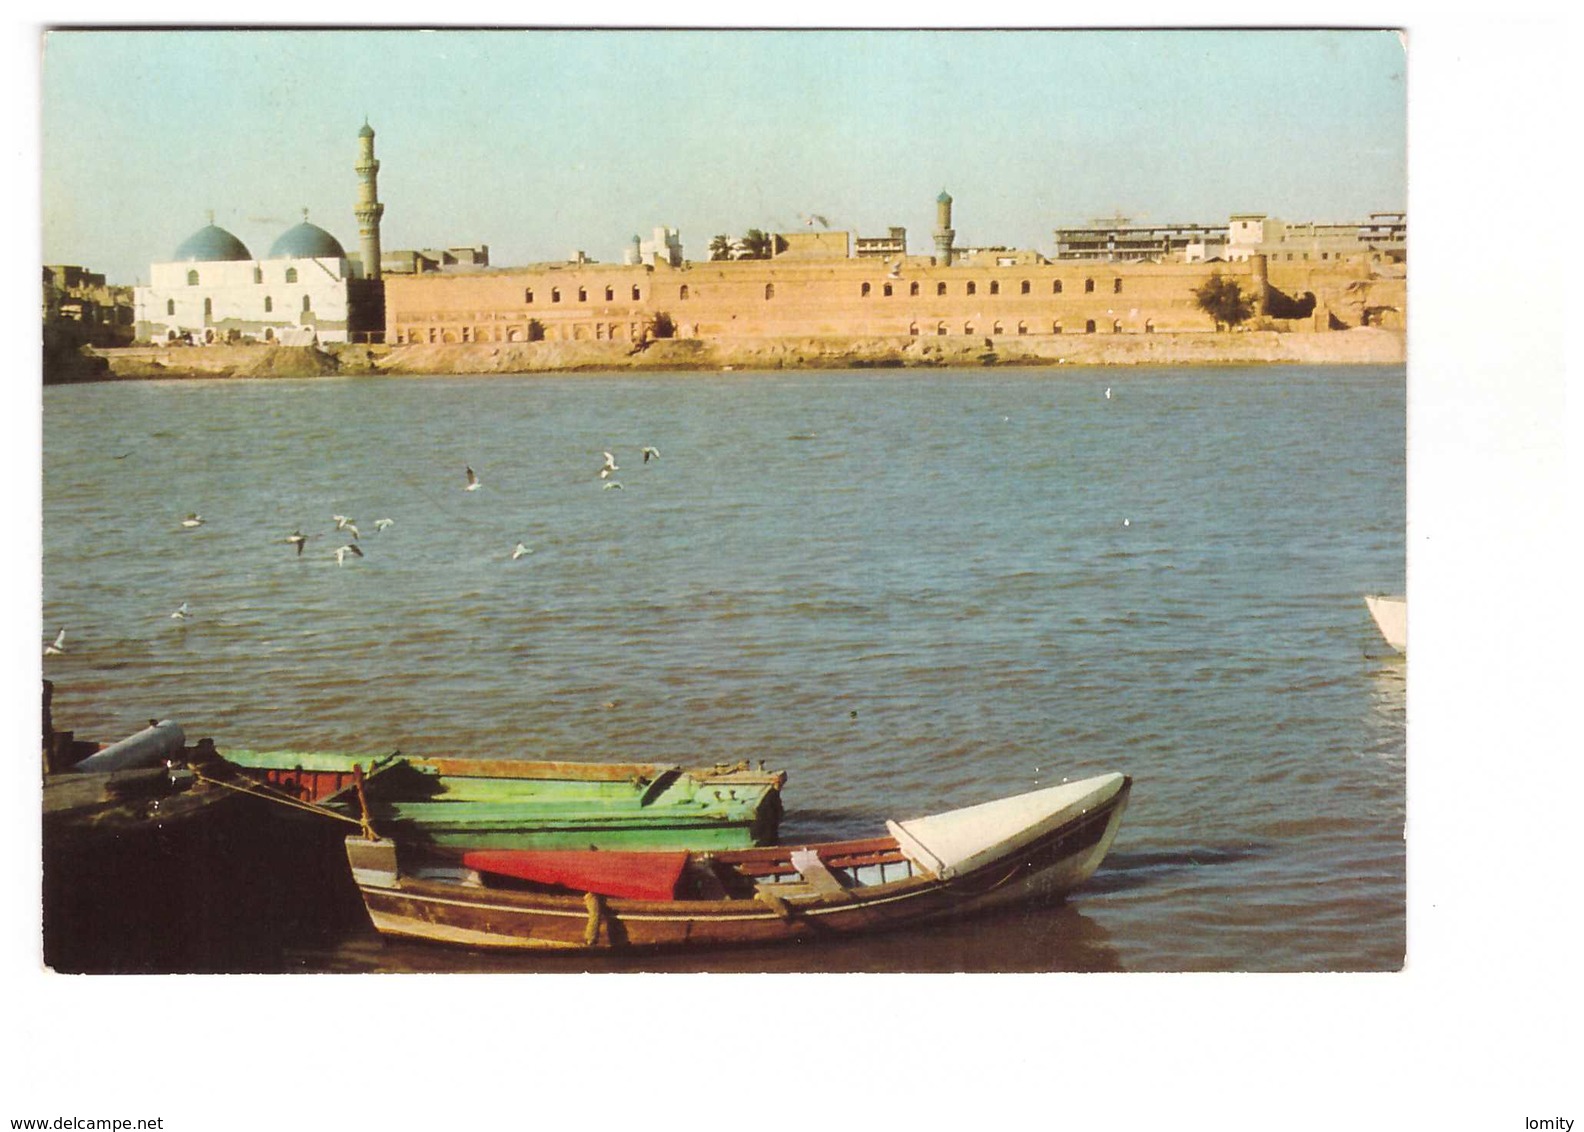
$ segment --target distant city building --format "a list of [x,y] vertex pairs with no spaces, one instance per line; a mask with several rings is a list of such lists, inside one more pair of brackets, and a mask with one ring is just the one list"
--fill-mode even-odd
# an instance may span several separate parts
[[1135,225],[1129,218],[1119,216],[1108,219],[1097,219],[1082,227],[1058,228],[1054,231],[1056,260],[1084,260],[1110,262],[1166,261],[1186,259],[1185,252],[1189,245],[1225,235],[1225,228],[1198,224]]
[[851,232],[836,230],[804,230],[772,235],[772,258],[793,260],[814,259],[846,259],[851,257]]
[[1366,222],[1319,223],[1315,222],[1293,223],[1263,214],[1235,214],[1229,219],[1227,260],[1239,261],[1261,253],[1274,262],[1325,262],[1362,257],[1372,262],[1406,262],[1406,214],[1399,212],[1371,213]]
[[888,235],[883,237],[855,237],[854,242],[855,254],[857,258],[890,258],[907,255],[906,227],[891,226],[888,230]]
[[680,267],[683,262],[683,250],[678,231],[672,227],[658,226],[653,229],[652,239],[645,241],[639,241],[639,262],[651,266],[662,264],[673,267]]
[[434,271],[470,271],[486,269],[490,266],[488,245],[437,248],[383,252],[381,262],[383,274],[415,274]]
[[953,249],[954,264],[961,266],[989,266],[1006,267],[1048,263],[1048,259],[1036,250],[1011,248],[1004,246],[966,247]]
[[75,345],[110,347],[129,344],[133,337],[134,311],[133,287],[107,285],[105,276],[74,265],[46,265],[42,273],[42,313],[45,326],[52,328],[51,333]]

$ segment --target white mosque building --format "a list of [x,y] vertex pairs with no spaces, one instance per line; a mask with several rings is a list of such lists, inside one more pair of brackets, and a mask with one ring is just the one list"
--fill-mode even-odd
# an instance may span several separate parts
[[384,207],[377,203],[372,129],[365,123],[360,131],[359,202],[355,212],[359,221],[362,256],[350,258],[334,235],[308,221],[305,209],[302,222],[278,236],[263,259],[255,258],[239,238],[210,221],[180,244],[169,261],[150,264],[150,285],[134,288],[136,338],[156,343],[181,341],[202,344],[247,340],[296,345],[378,340],[383,328],[383,294],[379,279],[379,219]]

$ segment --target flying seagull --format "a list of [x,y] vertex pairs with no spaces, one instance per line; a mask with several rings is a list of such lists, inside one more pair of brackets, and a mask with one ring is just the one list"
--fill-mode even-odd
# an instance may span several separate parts
[[181,522],[182,527],[187,528],[195,528],[201,526],[206,521],[197,513],[190,513]]
[[1105,399],[1111,399],[1112,395],[1112,391],[1110,387],[1107,387],[1105,391]]
[[470,491],[475,491],[481,486],[481,482],[471,466],[466,466],[466,473],[467,484],[465,490]]
[[657,459],[661,456],[657,448],[647,446],[642,449],[643,461],[647,464],[652,458]]
[[604,462],[599,472],[600,478],[605,479],[611,474],[619,470],[619,466],[616,463],[613,454],[608,451],[601,453],[604,457]]
[[188,612],[189,608],[188,603],[184,601],[170,616],[171,619],[180,620],[186,620],[188,616]]
[[295,545],[298,557],[302,555],[308,536],[301,533],[300,529],[295,531],[284,539],[286,543]]
[[524,555],[533,553],[533,551],[522,542],[518,542],[512,551],[510,556],[512,560],[516,560]]
[[393,524],[395,520],[388,518],[382,518],[375,521],[375,527],[377,532],[381,532]]
[[357,527],[350,521],[344,524],[342,528],[349,533],[354,540],[359,539],[360,533]]
[[364,557],[363,553],[357,545],[353,544],[348,544],[336,549],[335,554],[337,560],[338,566],[344,565],[345,558],[349,554],[359,558]]
[[603,490],[618,489],[623,489],[623,485],[618,481],[608,481],[601,485]]
[[64,644],[66,633],[66,629],[62,627],[53,642],[45,647],[44,651],[44,655],[58,655],[65,652]]

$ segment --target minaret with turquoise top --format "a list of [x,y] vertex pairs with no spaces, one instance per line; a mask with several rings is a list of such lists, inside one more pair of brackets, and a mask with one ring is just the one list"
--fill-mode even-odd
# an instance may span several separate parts
[[384,206],[377,200],[377,178],[379,163],[374,156],[374,132],[366,120],[359,132],[359,153],[356,169],[359,180],[358,198],[355,212],[360,238],[360,251],[364,278],[378,281],[381,277],[380,222]]

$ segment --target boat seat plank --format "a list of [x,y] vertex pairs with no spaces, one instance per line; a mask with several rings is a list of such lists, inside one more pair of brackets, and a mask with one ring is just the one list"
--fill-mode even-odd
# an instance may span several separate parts
[[799,849],[792,852],[791,861],[806,883],[817,893],[823,896],[841,896],[847,894],[847,887],[826,865],[816,850],[810,849]]

